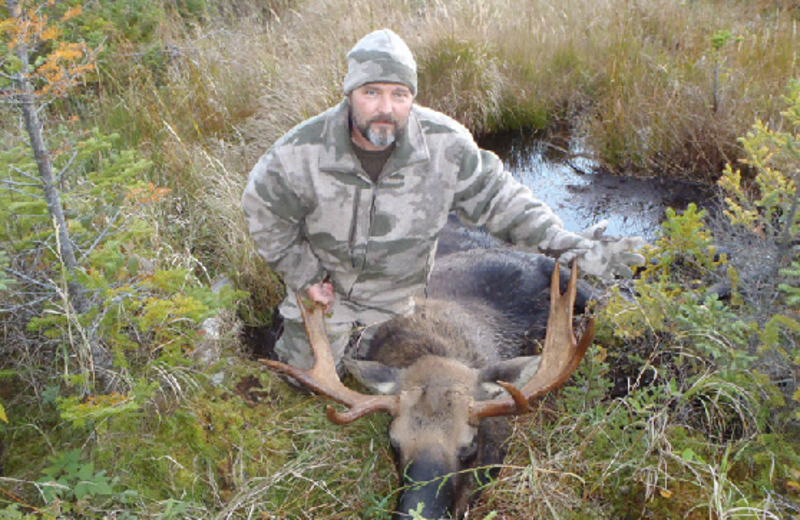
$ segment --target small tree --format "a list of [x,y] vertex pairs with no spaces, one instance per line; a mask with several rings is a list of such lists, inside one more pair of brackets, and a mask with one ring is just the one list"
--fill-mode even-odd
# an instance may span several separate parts
[[[73,271],[78,265],[68,230],[54,173],[51,155],[44,140],[38,111],[50,97],[65,95],[82,74],[93,69],[93,65],[84,45],[57,40],[61,34],[59,25],[80,12],[80,6],[70,10],[55,23],[49,21],[46,15],[15,0],[6,0],[10,17],[0,24],[0,34],[6,35],[5,55],[1,64],[10,74],[4,72],[3,77],[12,81],[13,88],[4,93],[5,99],[20,107],[37,165],[47,206],[55,224],[59,238],[59,253],[68,270]],[[55,48],[47,54],[38,54],[51,42],[55,43]],[[30,58],[38,53],[37,66],[30,64]]]
[[[75,6],[56,19],[48,18],[47,10],[56,4],[53,0],[36,4],[25,0],[5,0],[9,16],[0,23],[0,76],[5,82],[2,100],[20,109],[38,172],[38,179],[30,179],[39,184],[56,232],[58,257],[65,269],[68,282],[68,303],[79,316],[91,310],[83,285],[76,281],[75,274],[78,264],[58,186],[59,175],[54,171],[52,154],[48,148],[43,133],[43,124],[38,114],[53,99],[65,96],[84,74],[93,70],[93,55],[83,43],[70,42],[63,39],[63,25],[81,12],[80,6]],[[90,365],[96,368],[106,369],[111,366],[111,358],[92,336],[86,338],[92,359]]]
[[[231,306],[243,295],[225,287],[217,294],[200,281],[209,274],[189,250],[177,252],[160,231],[166,208],[173,205],[171,191],[147,181],[153,164],[134,150],[122,147],[120,135],[82,129],[76,120],[56,122],[57,98],[70,96],[68,107],[82,93],[76,82],[92,70],[93,53],[82,44],[66,41],[73,24],[82,29],[79,7],[47,18],[45,11],[60,8],[51,1],[31,9],[9,1],[9,17],[0,23],[0,86],[3,101],[18,109],[25,123],[23,137],[11,136],[0,149],[0,244],[9,254],[0,254],[0,296],[7,296],[16,304],[0,306],[5,330],[15,330],[14,346],[0,343],[3,355],[21,344],[26,352],[40,352],[59,363],[62,380],[82,391],[60,402],[65,420],[92,409],[92,413],[122,413],[154,391],[146,376],[149,362],[169,367],[186,365],[202,333],[197,324]],[[115,400],[85,399],[97,389],[110,389],[113,375],[113,390],[132,399],[123,407]],[[0,355],[1,359],[24,370],[38,371],[15,356]],[[45,370],[34,379],[52,384],[54,374]],[[6,290],[9,275],[15,279],[15,291]]]
[[800,230],[800,220],[797,212],[800,182],[800,81],[795,80],[790,83],[786,97],[787,109],[781,112],[786,124],[786,129],[772,129],[759,120],[745,138],[740,139],[747,156],[742,162],[750,167],[755,173],[753,190],[744,186],[741,171],[727,164],[719,183],[726,195],[727,215],[732,223],[742,225],[778,246],[778,265],[787,263],[794,238]]
[[[787,107],[781,114],[783,118],[782,128],[771,128],[759,120],[744,138],[740,139],[747,156],[743,162],[752,168],[755,174],[750,185],[744,181],[741,171],[727,165],[719,182],[726,195],[726,214],[732,224],[743,226],[761,238],[777,251],[776,260],[768,267],[772,278],[779,281],[776,292],[783,298],[770,298],[777,304],[765,319],[761,350],[773,353],[781,362],[778,369],[787,373],[795,373],[800,364],[800,322],[797,318],[800,307],[800,262],[798,255],[797,237],[800,233],[800,216],[797,211],[800,200],[800,80],[791,81],[785,99]],[[800,388],[794,394],[794,400],[800,402]]]

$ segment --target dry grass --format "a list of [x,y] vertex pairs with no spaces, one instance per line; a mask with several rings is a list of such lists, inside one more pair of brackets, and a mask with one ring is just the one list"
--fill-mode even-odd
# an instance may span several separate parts
[[[513,64],[521,74],[512,83],[524,94],[550,99],[549,105],[584,109],[583,129],[609,168],[625,171],[636,171],[648,175],[700,176],[707,179],[717,174],[726,161],[737,158],[735,140],[753,121],[756,114],[767,119],[777,117],[775,101],[797,70],[796,8],[789,3],[702,2],[612,1],[588,3],[568,0],[563,2],[528,2],[522,12],[515,6],[514,15],[501,18],[511,24],[497,28],[494,39],[504,62]],[[710,41],[717,30],[728,30],[741,40],[723,47],[717,56]],[[720,73],[718,111],[712,108],[714,66],[718,60]]]
[[[685,432],[691,430],[685,414],[702,401],[709,409],[691,415],[711,417],[719,422],[697,430],[722,434],[726,422],[742,421],[755,425],[756,404],[745,388],[722,382],[707,373],[686,391],[687,400],[668,395],[664,387],[643,388],[623,398],[605,402],[588,402],[585,413],[565,413],[561,405],[554,410],[547,405],[536,415],[514,419],[514,432],[509,442],[509,454],[498,479],[489,486],[473,512],[476,519],[497,511],[496,518],[585,519],[613,519],[638,512],[648,518],[778,518],[774,501],[768,496],[752,496],[738,487],[733,477],[734,455],[754,438],[754,431],[737,443],[710,439],[697,444],[697,453],[685,451]],[[650,395],[648,408],[642,408],[642,392]]]
[[[736,137],[743,134],[757,116],[770,120],[777,116],[776,103],[790,77],[797,75],[797,15],[791,2],[700,2],[533,0],[521,3],[508,0],[369,2],[310,1],[280,4],[267,18],[256,4],[240,2],[206,26],[187,27],[179,20],[168,20],[160,28],[164,63],[157,73],[129,60],[110,67],[108,96],[100,112],[107,126],[121,131],[127,140],[151,154],[161,167],[161,183],[179,186],[187,195],[186,210],[194,232],[198,221],[209,223],[200,244],[224,266],[238,266],[237,278],[251,282],[266,278],[238,215],[238,194],[251,167],[275,140],[294,125],[340,101],[346,53],[359,37],[374,29],[388,26],[404,37],[418,58],[420,73],[419,102],[450,114],[478,133],[526,126],[541,127],[556,119],[569,118],[589,140],[603,164],[612,169],[631,173],[712,179],[726,161],[735,161],[739,154]],[[723,28],[742,39],[714,52],[710,36]],[[718,111],[712,111],[714,62],[720,70]],[[257,292],[276,293],[271,282],[249,286]]]

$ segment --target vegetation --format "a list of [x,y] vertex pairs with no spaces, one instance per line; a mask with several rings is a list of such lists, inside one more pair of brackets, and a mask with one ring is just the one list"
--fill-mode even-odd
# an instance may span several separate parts
[[570,125],[613,171],[718,182],[725,210],[714,216],[692,208],[680,214],[669,210],[659,241],[647,250],[648,262],[631,285],[613,288],[595,310],[600,328],[595,344],[570,385],[528,417],[515,419],[510,457],[474,512],[474,518],[786,518],[800,514],[800,318],[800,259],[797,255],[800,95],[796,1],[697,0],[692,2],[532,0],[338,2],[334,0],[103,0],[91,1],[10,0],[0,14],[0,518],[351,518],[388,518],[397,486],[385,432],[386,418],[374,416],[342,428],[327,423],[320,400],[297,394],[251,359],[242,342],[242,327],[267,326],[284,289],[251,247],[238,201],[249,169],[272,142],[291,126],[339,101],[346,53],[358,37],[377,27],[391,27],[407,40],[420,63],[420,103],[445,111],[477,133]]

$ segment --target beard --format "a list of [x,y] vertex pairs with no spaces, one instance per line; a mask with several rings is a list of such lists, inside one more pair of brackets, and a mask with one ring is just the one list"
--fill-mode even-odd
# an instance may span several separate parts
[[[366,121],[362,121],[357,114],[351,112],[351,118],[352,124],[361,134],[365,138],[373,145],[379,147],[386,147],[395,143],[397,139],[404,129],[404,125],[400,125],[398,121],[392,116],[376,116]],[[373,124],[375,123],[389,123],[387,124]]]

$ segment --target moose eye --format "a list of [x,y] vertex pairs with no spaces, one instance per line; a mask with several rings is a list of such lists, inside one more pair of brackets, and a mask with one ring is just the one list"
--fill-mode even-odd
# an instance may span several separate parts
[[478,444],[477,439],[474,439],[469,445],[459,448],[458,455],[459,460],[463,462],[472,460],[477,454],[478,450]]
[[396,436],[390,434],[389,435],[390,444],[393,450],[397,451],[400,447],[399,439],[396,438]]

